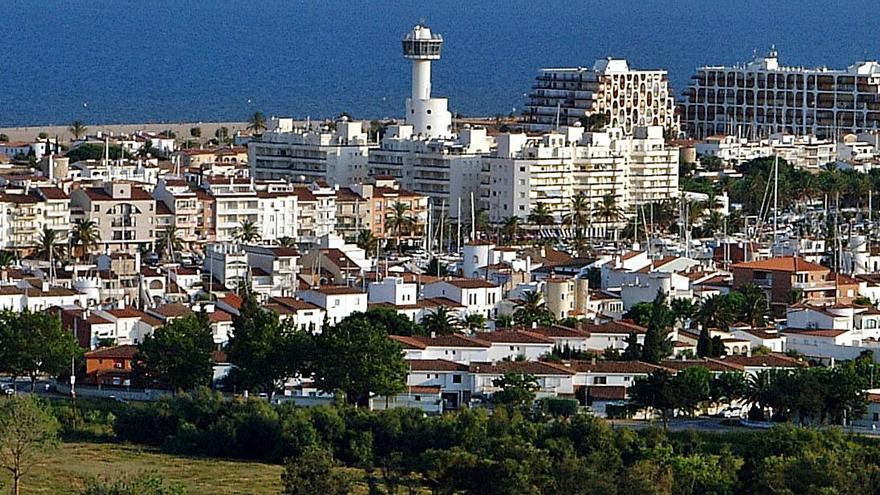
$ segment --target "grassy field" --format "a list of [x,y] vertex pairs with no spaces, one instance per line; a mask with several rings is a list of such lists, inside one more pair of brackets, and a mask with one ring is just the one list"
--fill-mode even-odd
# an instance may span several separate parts
[[[24,480],[22,495],[48,494],[59,495],[77,494],[91,480],[99,477],[113,479],[148,472],[158,473],[167,480],[179,483],[186,487],[188,495],[276,495],[280,489],[281,466],[256,463],[174,456],[136,446],[107,443],[63,443],[43,461],[36,465]],[[0,479],[7,481],[9,476],[2,472]]]

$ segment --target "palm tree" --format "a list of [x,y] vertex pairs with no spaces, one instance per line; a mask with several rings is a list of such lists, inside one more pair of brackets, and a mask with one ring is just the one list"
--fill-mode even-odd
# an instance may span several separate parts
[[515,216],[511,216],[504,220],[501,230],[502,234],[506,238],[508,242],[513,243],[518,236],[520,227],[519,223],[520,221],[519,217]]
[[589,199],[583,191],[579,191],[572,199],[570,207],[570,212],[563,216],[563,223],[575,228],[575,238],[582,239],[584,234],[584,230],[589,222],[590,218],[590,208]]
[[524,293],[522,298],[514,311],[514,320],[517,324],[530,325],[533,323],[546,324],[553,323],[554,319],[554,315],[552,315],[544,302],[542,293],[538,291],[529,291]]
[[555,221],[549,208],[546,203],[538,203],[532,210],[528,216],[529,223],[537,225],[553,225]]
[[88,219],[77,219],[74,224],[71,234],[71,245],[79,248],[76,255],[77,259],[80,259],[89,253],[90,249],[96,246],[101,240],[101,235],[97,224],[94,220]]
[[287,248],[294,248],[298,245],[295,238],[288,236],[283,236],[277,240],[279,246]]
[[0,253],[0,268],[6,269],[13,265],[16,261],[16,257],[14,253],[10,251],[2,250]]
[[58,232],[49,228],[44,226],[39,238],[37,250],[37,256],[49,262],[50,278],[56,262],[64,256],[64,241],[58,238]]
[[454,333],[458,330],[457,323],[457,318],[444,306],[439,306],[436,310],[422,317],[421,324],[429,335],[450,335]]
[[357,234],[356,245],[367,253],[367,256],[376,253],[379,245],[379,241],[370,230],[364,229]]
[[76,141],[85,135],[88,129],[86,125],[82,121],[76,120],[71,123],[68,130],[74,137]]
[[410,206],[404,203],[396,202],[392,206],[386,217],[385,223],[387,227],[395,233],[397,251],[401,252],[401,244],[400,239],[403,232],[408,231],[415,223],[415,219],[409,214]]
[[161,232],[156,242],[156,250],[163,259],[174,261],[173,253],[182,250],[182,241],[176,227],[173,225],[169,225]]
[[480,331],[484,329],[486,324],[486,318],[483,314],[475,313],[471,313],[462,318],[460,323],[462,327],[466,328],[471,331]]
[[257,134],[261,133],[263,131],[267,129],[266,119],[263,113],[257,110],[251,117],[247,128]]
[[766,316],[768,312],[768,300],[765,291],[753,284],[745,284],[739,290],[743,296],[742,316],[754,327],[760,327],[764,325]]
[[609,225],[620,221],[624,219],[624,214],[622,209],[618,206],[616,197],[610,193],[603,196],[601,201],[595,206],[594,214],[597,218],[601,219],[607,230]]
[[704,299],[696,316],[704,328],[716,328],[726,330],[731,323],[733,316],[725,298],[719,295],[713,295]]
[[259,241],[262,238],[258,227],[254,221],[246,219],[241,221],[240,226],[235,229],[234,236],[235,240],[243,244],[248,244]]

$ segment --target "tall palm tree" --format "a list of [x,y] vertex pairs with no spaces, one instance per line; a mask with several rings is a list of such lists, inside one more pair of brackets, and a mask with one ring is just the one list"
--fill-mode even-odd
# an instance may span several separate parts
[[586,193],[580,190],[572,199],[569,212],[563,218],[563,223],[570,226],[574,227],[575,231],[575,236],[578,240],[583,238],[586,227],[589,223],[591,214],[590,211],[590,203]]
[[410,215],[410,206],[403,203],[397,202],[393,204],[386,217],[385,222],[386,227],[395,233],[397,252],[401,251],[401,244],[400,239],[402,234],[412,228],[415,224],[415,218]]
[[450,335],[454,333],[458,330],[458,319],[444,306],[439,306],[436,310],[423,316],[421,324],[429,335]]
[[379,241],[370,230],[364,229],[357,234],[356,245],[367,253],[367,257],[377,252]]
[[461,326],[471,331],[480,331],[484,329],[486,324],[486,317],[482,314],[476,313],[467,314],[462,320],[461,318]]
[[156,242],[156,250],[163,259],[173,261],[174,259],[173,253],[182,251],[182,241],[175,225],[168,225],[160,234]]
[[258,227],[255,222],[246,219],[241,221],[240,225],[235,229],[234,236],[235,240],[243,244],[247,244],[259,241],[262,238]]
[[618,206],[616,197],[611,194],[606,194],[596,206],[594,210],[594,215],[601,220],[607,231],[610,224],[619,222],[625,218],[624,215],[623,210]]
[[538,203],[532,210],[528,216],[529,223],[537,225],[553,225],[555,221],[549,208],[546,203]]
[[251,117],[249,121],[248,129],[258,134],[264,131],[267,127],[265,115],[260,111],[256,111]]
[[74,120],[68,128],[68,130],[74,137],[76,141],[85,135],[88,129],[84,122],[78,120]]
[[50,278],[51,278],[57,261],[64,256],[65,241],[59,238],[57,231],[44,226],[39,238],[36,255],[41,258],[49,262]]
[[101,235],[97,224],[94,220],[88,219],[77,219],[74,224],[71,234],[71,245],[78,248],[76,252],[76,256],[78,260],[87,255],[91,248],[95,247],[101,240]]
[[520,221],[519,217],[515,216],[510,216],[504,220],[504,222],[501,228],[501,232],[508,242],[513,243],[519,235],[520,225]]
[[760,327],[764,325],[768,310],[768,300],[765,291],[759,287],[753,284],[745,284],[739,290],[743,296],[743,300],[742,315],[745,320],[754,327]]

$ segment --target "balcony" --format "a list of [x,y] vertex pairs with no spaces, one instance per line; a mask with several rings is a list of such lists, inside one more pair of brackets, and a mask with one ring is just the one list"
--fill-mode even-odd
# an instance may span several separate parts
[[835,281],[819,281],[815,282],[796,282],[792,284],[792,288],[795,289],[805,291],[816,291],[835,290],[837,286]]

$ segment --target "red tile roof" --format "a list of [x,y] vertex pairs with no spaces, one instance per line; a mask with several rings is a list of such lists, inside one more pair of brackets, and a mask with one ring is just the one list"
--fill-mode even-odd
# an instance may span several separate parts
[[112,347],[102,348],[83,354],[88,359],[122,359],[131,360],[137,355],[138,347],[134,345],[120,345]]
[[732,268],[736,268],[755,269],[773,271],[794,272],[822,271],[829,272],[829,268],[810,262],[803,258],[795,256],[789,256],[785,257],[780,257],[757,261],[745,262],[734,264]]

